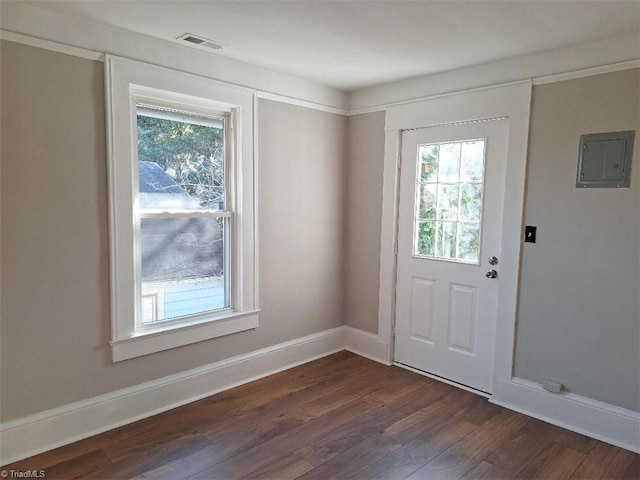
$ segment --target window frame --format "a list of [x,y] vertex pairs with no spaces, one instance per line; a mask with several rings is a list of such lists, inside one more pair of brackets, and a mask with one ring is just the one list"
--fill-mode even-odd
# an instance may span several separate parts
[[[111,276],[111,338],[112,358],[114,362],[251,329],[258,328],[256,228],[257,224],[253,118],[256,98],[252,91],[205,78],[165,68],[107,55],[105,62],[109,180]],[[141,298],[139,240],[136,225],[138,191],[137,162],[137,105],[141,103],[176,108],[196,114],[224,114],[228,119],[225,141],[230,143],[226,161],[227,200],[226,211],[231,212],[230,229],[226,234],[230,243],[229,301],[230,308],[187,317],[141,328],[138,322],[142,305],[136,300]]]

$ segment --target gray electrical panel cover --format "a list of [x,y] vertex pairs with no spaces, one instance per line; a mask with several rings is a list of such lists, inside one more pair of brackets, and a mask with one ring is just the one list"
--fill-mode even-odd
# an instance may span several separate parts
[[576,187],[585,188],[628,188],[630,184],[631,163],[635,131],[616,132],[581,135],[580,141]]

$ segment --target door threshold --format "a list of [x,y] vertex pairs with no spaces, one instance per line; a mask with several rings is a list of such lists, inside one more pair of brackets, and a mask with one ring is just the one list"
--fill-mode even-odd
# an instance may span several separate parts
[[491,398],[492,394],[487,392],[481,391],[463,384],[455,382],[445,378],[401,363],[394,360],[393,365],[406,369],[413,372],[442,382],[455,387],[462,389],[486,398]]

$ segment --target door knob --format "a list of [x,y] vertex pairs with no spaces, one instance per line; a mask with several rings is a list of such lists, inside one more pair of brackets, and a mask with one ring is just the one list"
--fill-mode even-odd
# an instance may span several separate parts
[[492,279],[493,279],[497,278],[498,274],[498,273],[495,269],[491,269],[486,273],[486,277]]
[[494,256],[492,256],[489,260],[489,264],[492,265],[497,265],[498,263],[498,258]]

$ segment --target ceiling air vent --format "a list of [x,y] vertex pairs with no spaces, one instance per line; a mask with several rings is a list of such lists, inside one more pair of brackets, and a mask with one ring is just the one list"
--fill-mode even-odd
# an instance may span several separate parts
[[218,50],[223,48],[224,44],[197,35],[186,33],[176,38],[177,40],[181,40],[188,43],[202,47],[209,48],[209,49]]

